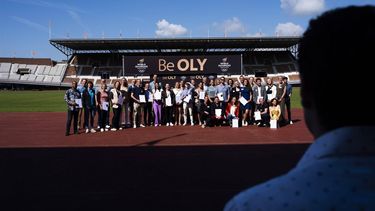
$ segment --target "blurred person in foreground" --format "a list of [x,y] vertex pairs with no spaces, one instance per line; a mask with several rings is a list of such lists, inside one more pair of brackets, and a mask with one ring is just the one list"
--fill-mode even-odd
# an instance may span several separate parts
[[[316,140],[308,149],[296,166],[286,174],[244,191],[232,198],[225,206],[225,211],[236,210],[375,210],[375,113],[370,111],[363,113],[351,107],[352,97],[358,103],[370,97],[373,83],[362,83],[357,87],[348,86],[344,91],[334,92],[335,88],[342,87],[342,83],[347,81],[348,74],[361,73],[361,77],[369,75],[373,68],[373,55],[372,51],[375,47],[375,6],[368,6],[356,7],[352,6],[326,12],[317,18],[310,21],[309,26],[300,41],[298,58],[301,80],[301,95],[306,124]],[[338,106],[338,102],[348,99],[346,106]],[[368,106],[362,103],[363,110]]]

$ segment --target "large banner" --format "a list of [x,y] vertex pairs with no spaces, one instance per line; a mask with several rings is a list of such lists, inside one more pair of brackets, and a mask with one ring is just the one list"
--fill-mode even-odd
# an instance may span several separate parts
[[222,74],[241,74],[241,55],[196,55],[192,56],[190,55],[188,56],[125,56],[125,75],[151,75],[155,74],[162,75],[179,75]]

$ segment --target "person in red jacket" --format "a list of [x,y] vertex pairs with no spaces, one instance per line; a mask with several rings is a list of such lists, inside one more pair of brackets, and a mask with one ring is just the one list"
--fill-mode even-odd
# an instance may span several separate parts
[[232,119],[240,117],[239,116],[239,114],[240,106],[237,101],[237,98],[235,97],[233,97],[231,101],[227,104],[226,111],[225,110],[226,117],[230,124],[231,126],[232,124]]

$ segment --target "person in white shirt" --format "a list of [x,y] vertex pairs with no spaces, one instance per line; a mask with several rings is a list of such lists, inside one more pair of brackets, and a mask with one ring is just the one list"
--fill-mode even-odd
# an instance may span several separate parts
[[183,82],[176,82],[174,87],[173,90],[175,97],[175,112],[174,116],[175,120],[175,125],[181,125],[182,114],[183,112],[181,96],[182,92]]
[[[375,6],[352,6],[326,12],[310,22],[299,44],[298,62],[300,70],[301,84],[301,95],[306,124],[316,140],[311,145],[296,166],[286,174],[244,191],[232,198],[225,206],[224,211],[259,210],[375,210],[375,111],[364,112],[352,110],[347,106],[338,106],[340,101],[354,95],[357,99],[368,99],[368,92],[358,92],[358,89],[345,89],[345,91],[332,93],[332,87],[342,87],[342,82],[347,80],[347,72],[360,71],[361,75],[369,75],[373,68],[373,54],[369,53],[375,48],[374,38],[375,34]],[[361,90],[373,90],[373,83],[361,83]]]
[[275,98],[276,98],[277,88],[275,84],[273,82],[272,78],[267,78],[266,82],[267,84],[265,88],[266,88],[266,93],[267,103],[270,103],[271,100]]
[[159,85],[160,84],[156,83],[154,85],[154,89],[152,90],[153,96],[153,108],[155,120],[154,121],[155,127],[160,126],[161,126],[161,122],[162,118],[161,115],[162,115],[161,111],[162,105],[162,96],[161,92],[163,91]]

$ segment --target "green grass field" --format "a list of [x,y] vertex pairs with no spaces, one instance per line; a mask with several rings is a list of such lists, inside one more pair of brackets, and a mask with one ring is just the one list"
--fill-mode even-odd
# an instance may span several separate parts
[[0,112],[49,112],[62,111],[66,111],[66,105],[63,99],[64,97],[65,91],[0,91]]
[[[63,99],[65,91],[0,91],[0,112],[61,112],[66,111],[66,105]],[[301,108],[300,97],[300,88],[293,88],[292,105],[293,108]]]

